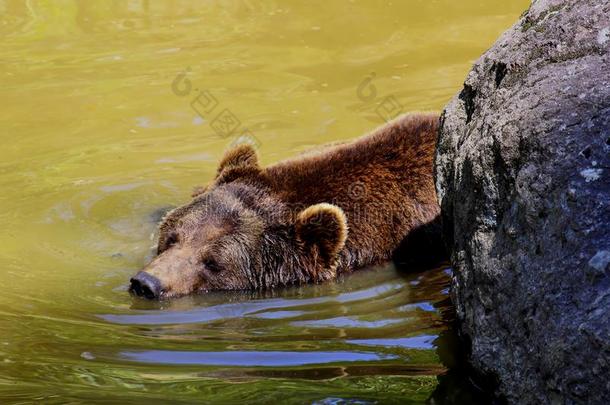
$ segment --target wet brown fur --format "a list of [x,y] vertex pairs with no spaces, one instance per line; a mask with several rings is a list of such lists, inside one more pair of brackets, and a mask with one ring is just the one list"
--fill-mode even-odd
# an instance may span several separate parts
[[340,273],[389,260],[396,249],[411,231],[434,220],[439,214],[432,174],[438,117],[430,113],[404,116],[357,140],[263,168],[259,166],[255,150],[244,144],[228,151],[220,162],[216,177],[212,183],[195,194],[192,202],[169,213],[160,227],[158,257],[145,269],[162,281],[166,297],[216,289],[265,289],[278,286],[332,279]]
[[433,220],[440,212],[437,202],[433,178],[433,159],[436,143],[438,116],[430,114],[404,116],[355,141],[329,149],[310,157],[303,157],[285,161],[270,167],[264,171],[271,184],[271,188],[285,201],[294,204],[312,205],[322,202],[332,203],[340,207],[347,217],[350,233],[341,256],[340,272],[351,269],[387,261],[400,243],[411,230]]

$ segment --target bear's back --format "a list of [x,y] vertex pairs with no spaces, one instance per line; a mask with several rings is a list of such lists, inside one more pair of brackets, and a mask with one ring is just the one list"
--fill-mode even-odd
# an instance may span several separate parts
[[434,219],[439,213],[433,179],[433,162],[439,117],[430,113],[402,116],[373,132],[358,139],[293,159],[284,161],[264,169],[272,189],[280,199],[289,204],[306,206],[321,203],[329,203],[339,206],[345,213],[348,219],[349,232],[345,255],[345,267],[358,267],[360,263],[373,263],[387,260],[411,230]]

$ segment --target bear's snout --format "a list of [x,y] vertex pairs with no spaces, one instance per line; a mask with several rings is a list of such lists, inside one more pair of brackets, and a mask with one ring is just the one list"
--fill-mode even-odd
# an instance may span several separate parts
[[143,297],[150,299],[160,298],[159,297],[161,290],[161,283],[159,279],[152,275],[143,271],[139,271],[134,277],[129,280],[131,284],[129,288],[130,292],[138,296]]

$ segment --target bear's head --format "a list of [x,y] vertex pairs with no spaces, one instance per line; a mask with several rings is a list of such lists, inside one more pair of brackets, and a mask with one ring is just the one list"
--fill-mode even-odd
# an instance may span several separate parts
[[326,280],[334,277],[340,254],[347,240],[347,219],[340,207],[325,203],[304,207],[296,207],[283,201],[271,190],[266,171],[259,167],[255,151],[249,145],[240,145],[228,151],[220,162],[215,179],[208,187],[196,194],[191,202],[168,213],[160,224],[157,257],[131,279],[130,291],[137,295],[149,298],[166,298],[214,290],[251,290]]

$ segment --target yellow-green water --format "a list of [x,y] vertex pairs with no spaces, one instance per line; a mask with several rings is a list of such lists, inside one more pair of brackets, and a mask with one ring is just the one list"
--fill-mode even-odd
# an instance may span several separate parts
[[[282,1],[67,1],[0,1],[0,271],[0,402],[97,402],[314,403],[343,403],[340,398],[383,403],[421,403],[434,394],[437,403],[468,388],[442,381],[452,356],[446,323],[448,272],[438,269],[419,274],[391,266],[359,272],[336,283],[278,291],[273,297],[216,294],[161,303],[146,303],[127,295],[127,278],[151,258],[155,221],[162,208],[186,202],[193,187],[208,181],[223,150],[240,135],[257,144],[263,163],[271,163],[316,145],[351,138],[368,131],[400,111],[439,110],[458,91],[471,64],[528,5],[528,0]],[[236,123],[234,133],[214,119],[222,112]]]

